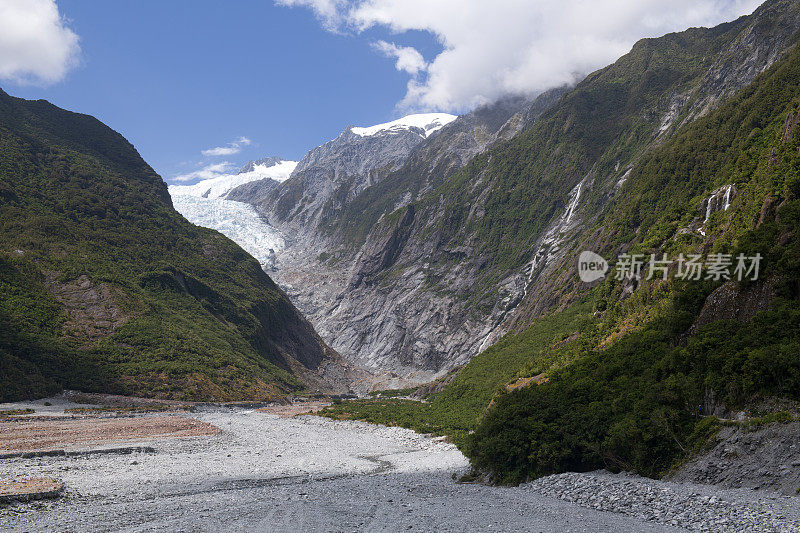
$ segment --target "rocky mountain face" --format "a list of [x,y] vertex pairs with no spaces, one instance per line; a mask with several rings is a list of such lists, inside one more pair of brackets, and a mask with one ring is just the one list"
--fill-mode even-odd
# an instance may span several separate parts
[[411,115],[395,122],[366,128],[348,127],[336,138],[308,152],[297,166],[289,180],[280,187],[274,187],[272,183],[253,183],[246,187],[234,190],[227,197],[232,200],[243,201],[256,206],[260,213],[273,225],[279,228],[296,240],[314,239],[317,228],[362,191],[373,185],[404,162],[415,147],[456,117],[443,114]]
[[[352,286],[373,296],[415,275],[429,300],[450,298],[450,308],[499,318],[497,332],[509,331],[458,369],[413,393],[427,402],[363,401],[333,409],[337,416],[404,425],[422,432],[442,432],[457,442],[479,474],[496,483],[519,483],[555,473],[605,469],[746,487],[792,491],[780,481],[796,477],[788,466],[776,476],[731,452],[743,449],[768,464],[781,466],[793,452],[782,428],[800,417],[800,221],[800,3],[784,0],[769,0],[751,16],[711,29],[697,29],[641,42],[615,64],[589,76],[522,133],[476,157],[429,194],[384,217],[372,230]],[[420,293],[399,303],[408,306],[421,301]]]
[[266,168],[273,167],[279,164],[284,161],[282,158],[275,156],[271,156],[251,161],[247,163],[242,167],[238,170],[237,174],[243,174],[255,171],[259,167],[264,167]]
[[357,374],[325,343],[252,257],[222,234],[192,225],[175,211],[166,185],[124,138],[92,117],[71,113],[44,102],[12,98],[0,90],[0,394],[3,400],[45,396],[63,388],[191,400],[275,399],[300,390],[344,391]]
[[[565,88],[549,92],[534,101],[523,97],[509,98],[450,121],[432,135],[414,127],[396,131],[378,127],[366,128],[382,130],[370,136],[355,135],[350,127],[338,138],[312,151],[301,161],[291,179],[277,188],[256,182],[241,186],[231,192],[227,198],[250,203],[285,235],[287,246],[280,254],[274,276],[310,320],[324,332],[325,337],[345,351],[350,359],[375,370],[388,370],[416,380],[428,380],[437,364],[427,364],[420,359],[403,364],[396,358],[383,355],[407,350],[397,333],[404,321],[385,317],[396,304],[398,295],[383,296],[357,313],[353,309],[360,305],[361,297],[354,298],[354,280],[364,273],[370,262],[369,251],[373,244],[365,245],[370,228],[386,214],[415,200],[438,185],[449,175],[461,168],[473,157],[494,143],[512,137],[556,101]],[[431,332],[416,332],[405,336],[410,340]],[[398,291],[409,289],[404,285]]]
[[[348,139],[347,131],[330,146],[318,148],[291,180],[267,196],[245,198],[273,223],[300,239],[286,250],[275,276],[327,341],[353,361],[418,381],[441,375],[475,355],[509,331],[522,331],[534,318],[572,302],[586,289],[576,280],[574,260],[580,251],[598,246],[596,222],[621,191],[634,165],[643,155],[741,90],[785,54],[800,27],[800,11],[794,2],[780,0],[766,3],[754,15],[711,29],[697,29],[641,41],[615,64],[592,74],[574,88],[554,90],[533,101],[509,99],[465,115],[401,155],[392,144],[390,158],[373,157],[384,152],[371,147],[370,158],[340,159],[332,149]],[[322,202],[305,191],[324,190]]]

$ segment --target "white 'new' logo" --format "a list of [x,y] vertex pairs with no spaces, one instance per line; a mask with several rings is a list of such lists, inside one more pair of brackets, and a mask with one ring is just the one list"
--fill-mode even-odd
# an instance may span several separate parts
[[578,264],[578,270],[580,279],[587,284],[604,278],[609,268],[608,262],[602,256],[590,251],[585,251],[580,254]]

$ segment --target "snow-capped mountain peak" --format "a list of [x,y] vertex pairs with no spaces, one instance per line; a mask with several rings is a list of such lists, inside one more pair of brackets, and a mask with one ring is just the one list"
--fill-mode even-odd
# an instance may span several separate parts
[[253,171],[257,167],[261,167],[270,168],[285,161],[276,156],[270,156],[268,157],[250,161],[243,166],[236,174],[242,174]]
[[267,158],[247,163],[237,174],[226,174],[204,180],[192,185],[173,185],[169,187],[170,194],[174,196],[181,195],[208,198],[221,198],[238,186],[255,181],[268,178],[279,182],[286,181],[290,176],[299,162],[282,160],[278,158]]
[[359,136],[364,137],[372,136],[384,132],[389,134],[405,132],[413,128],[418,128],[424,131],[423,136],[427,138],[431,134],[445,126],[457,118],[457,116],[443,113],[429,113],[425,114],[415,114],[406,116],[394,121],[367,127],[352,127],[351,132]]

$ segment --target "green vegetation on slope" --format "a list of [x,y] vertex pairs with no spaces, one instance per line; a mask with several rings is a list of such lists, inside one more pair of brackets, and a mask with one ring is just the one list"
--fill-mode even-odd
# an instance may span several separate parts
[[[599,346],[566,367],[553,373],[548,383],[498,396],[465,448],[476,466],[494,474],[501,481],[514,482],[563,470],[585,470],[603,467],[632,470],[650,476],[660,475],[709,436],[713,422],[697,416],[697,408],[711,390],[730,409],[742,408],[757,400],[774,397],[800,401],[800,244],[796,233],[800,223],[800,192],[797,178],[800,160],[798,135],[786,134],[800,103],[800,48],[795,51],[720,109],[693,125],[671,142],[645,156],[621,195],[621,205],[610,210],[604,222],[609,228],[623,228],[621,235],[639,228],[634,249],[645,252],[697,250],[700,245],[673,239],[676,230],[697,212],[698,199],[723,183],[734,182],[740,192],[732,210],[718,215],[709,228],[714,251],[764,255],[766,268],[761,275],[778,281],[777,298],[770,309],[760,311],[746,328],[736,321],[717,320],[701,328],[695,336],[684,338],[713,286],[706,283],[672,283],[666,297],[643,302],[640,308],[669,302],[654,319],[605,348]],[[764,204],[780,206],[760,220]],[[616,294],[611,280],[605,286],[606,294]],[[608,303],[613,308],[622,305],[612,297]]]
[[[653,131],[668,108],[672,95],[688,93],[699,86],[715,59],[749,23],[745,19],[711,29],[696,29],[638,42],[630,52],[614,64],[587,77],[528,129],[516,137],[475,158],[464,168],[417,202],[414,207],[421,217],[436,223],[426,225],[424,238],[437,242],[439,249],[462,247],[470,249],[470,259],[481,265],[477,281],[469,292],[460,295],[469,300],[471,309],[479,309],[482,303],[495,301],[496,284],[510,272],[522,268],[530,259],[532,248],[554,217],[564,212],[570,191],[590,173],[598,178],[597,186],[585,192],[583,201],[590,204],[590,210],[603,200],[601,179],[618,178],[616,167],[624,169],[653,141]],[[461,257],[440,254],[432,259],[439,262],[464,261]]]
[[[730,409],[744,408],[761,399],[773,397],[800,401],[800,250],[797,232],[800,220],[800,52],[797,48],[724,106],[680,132],[676,138],[649,153],[637,164],[623,190],[598,224],[605,254],[630,246],[633,252],[677,255],[692,252],[760,253],[765,257],[762,277],[775,284],[777,297],[769,309],[761,310],[745,328],[737,321],[715,320],[687,336],[708,295],[720,286],[720,282],[643,282],[631,297],[623,298],[621,284],[612,278],[596,287],[584,300],[566,310],[536,320],[526,332],[506,338],[470,361],[449,386],[425,403],[385,401],[337,406],[330,414],[371,420],[452,434],[476,466],[503,482],[518,482],[533,477],[566,470],[627,469],[655,477],[697,449],[716,433],[716,419],[699,417],[697,408],[711,392]],[[735,183],[738,193],[731,210],[713,215],[707,227],[708,238],[676,234],[696,217],[702,199],[718,186]],[[547,378],[507,391],[506,385],[541,374]],[[759,287],[758,283],[741,283],[737,290]]]
[[64,388],[189,399],[264,399],[302,388],[290,371],[293,356],[310,366],[322,357],[323,346],[311,329],[255,261],[231,241],[216,232],[191,225],[173,209],[164,183],[125,139],[92,117],[67,112],[40,100],[35,102],[12,98],[0,91],[0,362],[0,400],[39,396]]
[[519,335],[509,335],[474,358],[456,374],[451,383],[427,402],[396,399],[370,399],[342,402],[321,413],[336,418],[358,419],[371,422],[410,428],[423,433],[446,434],[461,444],[469,431],[474,429],[493,397],[505,391],[505,385],[519,377],[533,376],[565,365],[577,357],[583,344],[571,342],[578,333],[587,329],[592,322],[591,315],[593,304],[586,302],[537,322]]

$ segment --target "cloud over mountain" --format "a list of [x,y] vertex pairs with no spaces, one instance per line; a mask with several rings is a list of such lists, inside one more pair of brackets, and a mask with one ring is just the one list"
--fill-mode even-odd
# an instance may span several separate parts
[[396,67],[411,76],[402,106],[416,109],[460,111],[486,102],[508,93],[534,93],[577,80],[592,71],[609,64],[628,51],[637,40],[697,26],[712,26],[752,12],[762,0],[596,0],[589,2],[582,0],[467,0],[276,0],[277,5],[309,7],[328,31],[358,33],[371,28],[383,28],[397,35],[398,42],[406,31],[418,30],[433,33],[444,49],[427,63],[416,49],[380,40],[374,45],[380,52],[396,60]]
[[200,152],[205,156],[225,156],[237,154],[241,151],[242,147],[250,145],[252,141],[246,137],[242,136],[224,146],[203,150]]

